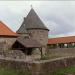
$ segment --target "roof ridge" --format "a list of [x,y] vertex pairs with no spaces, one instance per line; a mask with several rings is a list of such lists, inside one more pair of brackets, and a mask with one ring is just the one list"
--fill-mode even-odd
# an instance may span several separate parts
[[[4,35],[2,36],[6,35],[9,36],[7,35],[12,36],[18,36],[18,34],[11,30],[4,22],[0,21],[0,26],[2,30],[0,33],[0,35]],[[9,33],[10,33],[10,34],[9,35]]]
[[75,37],[75,36],[62,36],[64,37],[60,37],[50,38],[48,39],[53,39],[64,38]]
[[0,23],[1,23],[11,31],[14,33],[16,33],[12,31],[4,22],[0,21]]

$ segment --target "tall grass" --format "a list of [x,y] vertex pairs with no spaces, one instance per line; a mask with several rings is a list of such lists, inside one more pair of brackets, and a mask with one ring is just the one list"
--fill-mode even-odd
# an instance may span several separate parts
[[29,71],[25,70],[25,71],[21,69],[16,69],[4,67],[0,67],[0,75],[31,75],[31,73]]
[[75,66],[68,66],[70,67],[61,68],[54,71],[48,73],[47,75],[69,75],[69,74],[71,75],[75,75]]

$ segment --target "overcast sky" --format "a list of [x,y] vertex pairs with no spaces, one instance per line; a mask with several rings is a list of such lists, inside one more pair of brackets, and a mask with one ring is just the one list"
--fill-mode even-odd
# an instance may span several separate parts
[[35,10],[46,26],[50,29],[49,36],[52,37],[64,36],[68,36],[75,35],[75,1],[0,1],[0,20],[2,21],[7,25],[14,31],[15,31],[19,28],[23,21],[23,18],[26,17],[31,8],[30,6],[32,5],[34,10]]

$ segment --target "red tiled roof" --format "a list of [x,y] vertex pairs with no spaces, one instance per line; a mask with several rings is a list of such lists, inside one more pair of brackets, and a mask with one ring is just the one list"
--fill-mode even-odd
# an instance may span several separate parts
[[10,29],[2,22],[0,20],[0,36],[18,36],[18,34],[14,32]]
[[67,36],[69,37],[65,37],[53,38],[49,38],[48,40],[48,44],[52,44],[61,43],[66,43],[75,42],[75,36]]

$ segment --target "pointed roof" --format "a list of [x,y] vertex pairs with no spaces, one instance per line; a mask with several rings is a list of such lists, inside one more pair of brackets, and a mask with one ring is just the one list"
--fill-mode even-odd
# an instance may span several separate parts
[[21,34],[28,33],[26,29],[24,21],[23,21],[22,25],[20,27],[17,31],[17,33]]
[[18,34],[17,34],[10,29],[1,21],[0,22],[0,36],[18,36]]
[[42,29],[49,30],[43,23],[40,19],[38,15],[36,13],[32,7],[26,18],[24,18],[24,20],[21,26],[17,32],[19,33],[20,32],[24,32],[22,33],[26,32],[26,29]]
[[49,30],[47,28],[43,23],[39,17],[36,13],[32,7],[29,13],[26,18],[26,28],[29,29],[35,29],[33,28],[40,29],[45,29]]

